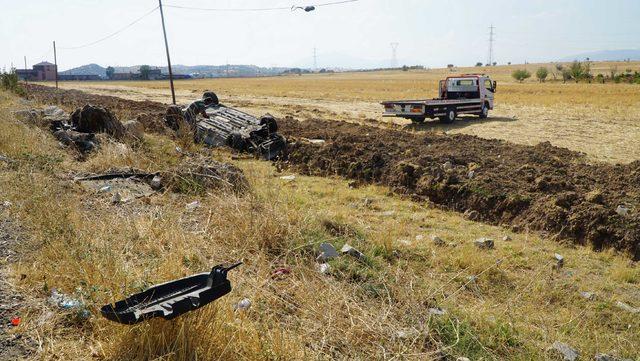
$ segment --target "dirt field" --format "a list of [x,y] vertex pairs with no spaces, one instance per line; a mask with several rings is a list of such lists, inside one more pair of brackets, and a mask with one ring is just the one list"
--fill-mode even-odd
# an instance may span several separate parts
[[[279,117],[291,116],[301,120],[319,118],[362,123],[379,122],[386,124],[390,122],[406,130],[419,133],[431,131],[474,135],[491,139],[501,139],[520,144],[533,145],[546,141],[554,145],[586,153],[593,160],[627,163],[640,158],[640,129],[640,93],[637,85],[621,84],[582,84],[555,82],[541,84],[532,78],[520,85],[510,77],[512,71],[524,65],[489,68],[461,68],[452,74],[486,72],[498,81],[496,107],[489,119],[481,121],[473,117],[462,119],[451,125],[440,125],[437,121],[415,126],[406,121],[381,117],[380,100],[436,97],[438,80],[452,73],[447,70],[436,69],[426,71],[351,73],[278,77],[272,78],[194,80],[176,81],[178,102],[186,103],[201,95],[204,90],[215,90],[223,102],[259,114],[269,112]],[[136,100],[146,99],[166,103],[171,101],[167,81],[146,82],[62,82],[61,87],[87,90],[99,94],[113,95]],[[613,67],[620,71],[640,69],[640,62],[625,63],[593,63],[591,72],[608,74]],[[552,64],[528,64],[527,68],[533,73],[541,65],[547,66],[550,71],[555,69]]]
[[[640,334],[637,314],[619,307],[619,301],[636,308],[640,303],[637,287],[640,275],[636,262],[609,249],[599,252],[544,237],[525,228],[518,231],[477,222],[441,209],[482,205],[480,221],[499,222],[497,208],[483,202],[505,200],[492,192],[504,186],[512,200],[548,206],[556,222],[584,205],[584,216],[611,215],[611,206],[618,202],[638,200],[632,184],[617,179],[635,166],[587,165],[579,154],[550,146],[526,147],[464,135],[412,134],[402,128],[382,129],[320,119],[288,118],[280,120],[281,130],[290,136],[326,139],[325,146],[310,146],[301,138],[290,152],[293,167],[282,172],[269,163],[251,160],[234,160],[244,171],[254,191],[244,196],[215,192],[204,195],[162,193],[120,205],[71,181],[74,175],[126,166],[154,172],[186,159],[200,158],[232,161],[226,150],[210,150],[171,136],[157,127],[164,104],[136,102],[73,92],[57,94],[45,88],[37,98],[44,104],[62,104],[68,111],[87,102],[110,107],[122,119],[139,117],[149,128],[142,145],[108,143],[81,163],[59,146],[47,129],[26,125],[13,118],[9,110],[38,105],[0,94],[0,153],[16,161],[10,164],[0,163],[0,199],[13,202],[6,215],[26,225],[18,263],[11,266],[12,286],[28,298],[21,309],[22,325],[9,329],[10,334],[37,341],[33,351],[42,359],[192,360],[197,359],[443,359],[501,360],[558,359],[548,348],[557,340],[577,348],[587,360],[600,353],[636,358]],[[99,316],[99,307],[152,284],[199,272],[220,262],[243,259],[246,263],[232,275],[233,293],[209,306],[172,321],[153,320],[133,327],[116,325]],[[317,246],[322,242],[353,245],[367,254],[367,263],[344,257],[331,261],[329,274],[317,272]],[[94,316],[82,321],[46,303],[52,287],[81,298]],[[584,201],[587,190],[606,182],[610,176],[614,185],[591,198],[601,209]],[[479,250],[472,241],[483,236],[496,239],[495,250]],[[414,179],[427,170],[434,175],[435,188]],[[248,311],[234,311],[234,304],[247,296],[253,303]],[[624,228],[605,220],[602,228],[617,237]],[[565,256],[564,269],[552,268],[554,252]],[[292,273],[281,279],[272,277],[275,269],[288,266]],[[316,177],[294,173],[294,180],[280,179],[294,170],[323,175]],[[194,212],[185,212],[185,205],[197,199],[202,206]],[[439,235],[445,244],[438,245],[428,236]],[[528,176],[537,178],[528,186],[521,180]],[[545,200],[543,188],[556,193]],[[444,316],[433,312],[436,307],[446,310]],[[443,206],[422,201],[427,196]],[[523,224],[535,224],[536,219],[522,220]],[[439,202],[445,195],[455,202]],[[327,176],[337,174],[357,181]],[[550,175],[536,183],[538,174]],[[629,222],[637,221],[634,208]],[[415,192],[418,202],[408,199]],[[582,179],[590,171],[598,174]]]

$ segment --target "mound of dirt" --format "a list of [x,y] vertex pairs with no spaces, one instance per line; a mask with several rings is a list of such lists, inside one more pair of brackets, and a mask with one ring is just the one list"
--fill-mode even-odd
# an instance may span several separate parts
[[374,183],[390,186],[395,192],[424,200],[429,200],[448,209],[471,215],[477,220],[494,224],[509,225],[515,230],[537,230],[559,239],[569,239],[582,244],[590,244],[596,249],[611,247],[630,252],[636,260],[640,258],[640,160],[627,165],[588,164],[582,154],[543,143],[533,146],[517,145],[498,140],[489,140],[467,135],[420,134],[331,121],[318,120],[299,122],[292,119],[281,120],[281,131],[290,137],[326,140],[322,145],[299,141],[290,146],[286,164],[305,174],[322,176],[338,175],[364,183]]

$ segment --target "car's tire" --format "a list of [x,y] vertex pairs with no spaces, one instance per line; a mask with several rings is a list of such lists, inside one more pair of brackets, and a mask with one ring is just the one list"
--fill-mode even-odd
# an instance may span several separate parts
[[212,100],[212,105],[216,106],[219,105],[219,99],[217,95],[214,92],[210,91],[206,91],[203,95],[203,99],[206,98],[211,98]]
[[483,103],[483,105],[480,113],[478,114],[480,119],[486,119],[488,116],[489,111],[489,107],[487,103]]
[[445,124],[450,124],[454,122],[457,116],[455,109],[451,108],[449,109],[447,109],[446,115],[441,117],[439,117],[440,122],[444,123]]
[[425,121],[426,117],[413,117],[409,119],[413,122],[411,123],[423,123]]

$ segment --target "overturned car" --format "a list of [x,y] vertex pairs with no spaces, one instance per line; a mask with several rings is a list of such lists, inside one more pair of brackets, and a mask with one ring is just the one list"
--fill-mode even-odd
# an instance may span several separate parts
[[277,133],[278,127],[275,118],[268,114],[258,118],[236,109],[220,104],[216,95],[211,92],[207,92],[203,96],[204,100],[198,100],[185,109],[175,106],[168,107],[165,117],[165,124],[176,131],[183,124],[188,124],[193,130],[195,140],[213,147],[227,146],[241,152],[247,152],[255,154],[267,160],[276,159],[286,147],[286,139]]

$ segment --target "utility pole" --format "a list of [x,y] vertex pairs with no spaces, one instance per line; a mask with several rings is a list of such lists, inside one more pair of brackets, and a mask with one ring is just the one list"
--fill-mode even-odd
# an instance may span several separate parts
[[58,70],[57,59],[56,44],[54,40],[53,42],[54,57],[55,71],[55,77],[56,89],[58,89]]
[[28,74],[26,73],[27,67],[27,63],[26,56],[24,56],[24,60],[25,78],[25,83],[26,97],[28,100]]
[[399,43],[395,42],[393,42],[389,45],[391,45],[392,53],[392,62],[391,67],[394,68],[398,66],[397,53],[397,49],[399,45]]
[[493,51],[494,35],[494,31],[495,27],[491,24],[490,28],[489,39],[489,58],[488,65],[491,66],[493,65]]
[[313,52],[314,66],[314,70],[317,70],[317,50],[315,46]]
[[168,65],[169,78],[172,97],[172,102],[175,106],[176,100],[174,87],[172,69],[170,57],[167,37],[166,32],[165,22],[163,13],[163,9],[161,0],[157,0],[159,1],[159,6],[161,17],[165,45]]

